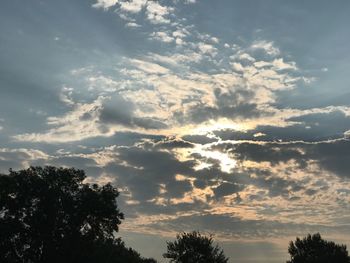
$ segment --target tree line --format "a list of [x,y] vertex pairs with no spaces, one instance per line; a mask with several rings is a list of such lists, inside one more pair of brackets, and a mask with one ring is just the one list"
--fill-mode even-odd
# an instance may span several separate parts
[[[125,215],[119,210],[116,199],[119,195],[118,189],[109,184],[101,185],[84,183],[86,176],[84,171],[72,168],[60,168],[48,166],[46,167],[31,167],[27,169],[16,171],[10,170],[8,174],[0,174],[0,262],[7,263],[71,263],[75,262],[94,263],[156,263],[155,259],[142,257],[137,251],[126,246],[124,242],[115,236]],[[162,256],[173,263],[229,263],[229,258],[225,256],[223,249],[216,245],[212,236],[193,231],[188,233],[179,233],[174,241],[167,241],[167,250]],[[317,233],[290,242],[288,250],[291,259],[285,263],[350,263],[350,260],[346,246],[322,239],[321,235]]]

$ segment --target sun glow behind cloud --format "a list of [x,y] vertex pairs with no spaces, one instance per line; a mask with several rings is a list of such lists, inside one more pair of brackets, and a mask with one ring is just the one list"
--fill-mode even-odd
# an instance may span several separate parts
[[[221,169],[223,172],[230,173],[236,166],[236,161],[225,153],[219,152],[220,151],[204,150],[202,149],[196,152],[200,154],[200,155],[204,157],[213,159],[219,161]],[[200,164],[196,167],[196,169],[200,169],[204,167],[206,168],[211,166],[205,162]]]

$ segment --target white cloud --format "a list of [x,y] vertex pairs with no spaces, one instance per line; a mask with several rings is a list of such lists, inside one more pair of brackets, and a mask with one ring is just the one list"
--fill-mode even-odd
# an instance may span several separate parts
[[31,162],[39,163],[42,161],[45,163],[52,158],[49,155],[44,152],[40,150],[23,148],[17,148],[13,149],[7,148],[0,148],[0,162],[2,162],[2,165],[9,165],[6,167],[0,166],[0,172],[6,172],[2,170],[6,170],[10,168],[16,169],[20,169],[27,168],[33,163]]
[[170,19],[166,17],[174,10],[172,7],[164,6],[160,5],[158,2],[152,1],[148,1],[150,2],[147,2],[146,12],[147,18],[151,23],[156,24],[166,24],[170,23]]
[[128,22],[126,25],[126,27],[135,28],[140,27],[142,26],[134,22]]
[[166,32],[162,32],[161,31],[157,32],[153,32],[150,36],[151,38],[162,42],[169,43],[174,41],[175,39]]
[[244,62],[254,62],[255,60],[255,58],[254,58],[249,54],[245,52],[238,52],[238,53],[230,57],[232,60],[236,60]]
[[256,41],[251,45],[251,49],[256,50],[260,49],[265,51],[268,55],[275,56],[279,55],[280,54],[280,50],[276,47],[275,47],[273,42],[272,41],[260,40],[261,41]]
[[[97,0],[97,3],[94,4],[93,7],[98,8],[108,9],[114,6],[118,6],[119,7],[117,11],[120,17],[127,21],[134,22],[130,15],[134,15],[140,13],[143,9],[145,12],[146,18],[150,23],[155,24],[167,24],[171,22],[171,21],[168,17],[171,12],[174,11],[174,7],[166,6],[161,5],[158,1],[138,0]],[[128,26],[135,26],[135,24],[129,23]]]
[[130,1],[120,1],[120,9],[125,12],[135,13],[139,13],[146,5],[147,4],[147,0],[132,0]]
[[64,86],[61,91],[60,96],[60,100],[65,103],[65,104],[69,106],[73,106],[74,104],[74,102],[71,97],[73,93],[73,89],[68,87]]
[[296,66],[295,62],[285,62],[283,58],[277,58],[279,59],[274,59],[274,60],[270,62],[262,61],[258,61],[254,63],[254,66],[257,68],[271,67],[275,70],[296,70],[298,69]]
[[188,64],[194,63],[198,63],[202,58],[203,57],[199,54],[195,52],[191,51],[188,51],[181,54],[162,55],[155,53],[149,53],[146,57],[147,59],[162,63],[164,63],[170,65],[174,67],[183,67]]
[[239,63],[236,62],[232,63],[232,67],[235,71],[242,72],[244,71],[244,67]]
[[296,63],[292,61],[293,62],[284,62],[283,58],[278,58],[280,59],[275,59],[272,63],[274,68],[277,70],[297,70]]
[[128,61],[134,66],[146,73],[151,74],[165,74],[169,72],[170,71],[166,68],[159,65],[158,64],[145,61],[136,59],[132,59]]
[[201,42],[201,43],[198,44],[198,48],[202,54],[207,54],[213,57],[217,54],[217,48],[216,48],[212,45]]
[[184,44],[184,41],[180,38],[176,38],[175,43],[180,46]]
[[173,37],[179,38],[183,38],[190,34],[185,28],[178,28],[177,30],[172,33]]
[[49,117],[47,120],[48,124],[54,127],[49,130],[43,133],[29,133],[13,136],[13,138],[19,141],[46,142],[50,143],[55,142],[66,142],[84,140],[82,139],[98,136],[104,133],[99,130],[98,119],[98,114],[102,107],[102,104],[105,99],[104,97],[98,97],[96,100],[90,103],[75,103],[75,107],[70,111],[63,116],[53,117]]
[[197,0],[173,0],[174,3],[184,2],[182,3],[186,4],[193,4],[197,3]]
[[219,39],[215,37],[211,37],[211,41],[216,44],[220,43],[219,42]]
[[102,8],[107,10],[108,9],[116,5],[119,1],[120,0],[97,0],[97,1],[94,5],[93,3],[93,7],[98,8]]

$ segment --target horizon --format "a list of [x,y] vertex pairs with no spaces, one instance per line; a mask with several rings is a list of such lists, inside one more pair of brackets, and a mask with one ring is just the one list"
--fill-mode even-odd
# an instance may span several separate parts
[[318,232],[326,239],[350,245],[350,45],[349,18],[350,2],[317,0],[306,1],[200,0],[35,0],[31,1],[3,0],[0,14],[0,173],[35,166],[50,165],[83,169],[88,177],[85,182],[103,184],[110,182],[119,188],[118,204],[125,217],[118,233],[126,243],[146,257],[153,257],[163,263],[167,240],[174,240],[176,233],[195,230],[212,234],[233,263],[270,263],[285,262],[288,258],[288,241]]

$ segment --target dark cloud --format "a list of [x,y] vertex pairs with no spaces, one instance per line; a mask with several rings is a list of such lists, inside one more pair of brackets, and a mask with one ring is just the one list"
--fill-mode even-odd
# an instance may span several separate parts
[[182,137],[182,139],[191,143],[200,144],[204,145],[205,144],[211,143],[217,141],[217,139],[215,138],[209,138],[208,136],[204,135],[186,135]]
[[331,139],[340,138],[344,137],[344,132],[350,129],[350,117],[345,115],[342,111],[335,111],[328,113],[320,113],[304,115],[288,119],[288,121],[291,121],[299,123],[292,126],[282,128],[270,126],[262,126],[257,128],[254,132],[261,132],[267,135],[262,138],[265,140],[273,140],[294,141],[298,140],[314,142]]
[[252,130],[245,131],[245,132],[227,129],[214,131],[214,134],[223,140],[241,140],[264,141],[298,141],[315,142],[332,139],[343,138],[346,131],[350,130],[350,117],[345,115],[342,111],[334,111],[329,113],[317,113],[304,115],[287,119],[287,121],[296,122],[293,125],[285,127],[270,126],[268,125],[262,125]]
[[333,173],[341,177],[350,179],[350,140],[340,140],[333,142],[327,142],[319,143],[314,145],[306,146],[307,152],[307,157],[305,158],[313,159],[317,161],[320,167]]
[[128,204],[124,202],[128,199],[122,194],[119,201],[123,212],[125,212],[127,218],[133,218],[138,217],[139,213],[147,215],[156,215],[163,214],[174,215],[180,212],[197,211],[201,211],[206,209],[210,209],[210,205],[208,203],[198,200],[194,200],[193,202],[177,203],[170,202],[170,200],[165,200],[165,202],[161,204],[158,204],[154,202],[142,202],[139,204]]
[[200,215],[184,216],[172,220],[164,221],[162,225],[153,224],[153,227],[158,228],[169,228],[175,231],[190,231],[194,229],[201,231],[211,232],[228,237],[237,237],[250,239],[263,238],[299,236],[303,236],[307,233],[322,232],[334,232],[342,230],[349,234],[348,226],[336,227],[327,226],[323,225],[309,224],[285,223],[277,221],[263,220],[244,220],[233,214],[212,214],[204,213]]
[[173,181],[166,184],[167,196],[176,198],[180,198],[183,197],[184,193],[192,191],[192,186],[189,180],[183,180],[181,181]]
[[189,161],[182,162],[177,160],[173,154],[168,152],[157,150],[153,148],[147,149],[140,147],[123,147],[117,149],[119,163],[111,163],[105,167],[110,174],[117,174],[118,182],[121,186],[125,186],[129,188],[135,200],[144,201],[154,198],[160,195],[160,185],[163,184],[166,186],[166,197],[170,198],[181,196],[192,188],[188,181],[183,181],[179,182],[175,178],[177,174],[186,175],[190,175],[194,172],[193,167],[195,162]]
[[185,115],[183,112],[175,112],[174,117],[180,122],[200,123],[211,119],[215,120],[223,117],[231,119],[242,118],[248,118],[257,117],[266,114],[259,109],[257,104],[250,102],[253,97],[253,93],[249,91],[245,90],[228,91],[227,93],[223,93],[220,89],[215,89],[214,92],[216,105],[214,107],[208,106],[203,103],[199,103],[191,108]]
[[[292,195],[301,190],[305,188],[304,183],[305,185],[306,181],[302,182],[303,183],[293,181],[293,180],[284,179],[272,174],[266,170],[256,170],[254,171],[249,171],[256,176],[250,178],[251,182],[250,183],[256,186],[260,189],[268,189],[268,197],[273,197],[280,196],[289,199]],[[264,198],[261,194],[259,198]]]
[[180,139],[169,138],[167,138],[163,140],[156,143],[155,146],[156,148],[165,149],[169,149],[169,150],[177,148],[192,148],[195,146],[191,143]]
[[143,118],[135,116],[134,112],[136,109],[134,103],[130,101],[125,100],[122,96],[116,95],[111,98],[105,101],[99,116],[101,123],[110,124],[119,124],[128,127],[137,127],[147,129],[163,129],[167,127],[165,123],[155,118],[145,117]]
[[124,132],[117,132],[113,135],[108,137],[102,136],[100,136],[92,138],[88,138],[81,141],[75,144],[81,145],[89,149],[94,150],[97,148],[106,147],[113,145],[122,146],[132,146],[137,143],[143,140],[151,140],[155,142],[162,141],[160,140],[164,140],[168,137],[162,135],[158,135],[146,134],[139,132],[133,132],[128,131]]
[[314,161],[322,168],[339,176],[345,178],[349,178],[350,162],[350,141],[346,139],[339,139],[341,140],[328,141],[313,143],[304,143],[300,142],[296,143],[281,143],[273,142],[261,144],[261,143],[250,142],[238,143],[239,144],[224,143],[213,146],[213,149],[229,152],[235,158],[241,161],[248,160],[256,162],[268,162],[274,165],[281,163],[285,163],[291,160],[295,161],[299,166],[299,168],[306,168],[308,161]]
[[258,141],[267,139],[264,137],[266,136],[258,137],[254,137],[254,134],[259,133],[255,130],[245,131],[241,131],[229,129],[223,129],[221,130],[213,131],[213,134],[225,141],[228,140],[251,140]]
[[237,193],[242,190],[243,190],[243,187],[237,184],[229,183],[223,183],[218,186],[214,188],[213,189],[214,195],[215,193],[215,198],[219,198]]
[[274,165],[291,160],[296,160],[301,166],[305,166],[305,161],[301,152],[297,146],[291,145],[284,146],[280,144],[276,143],[272,143],[262,144],[251,142],[244,142],[242,143],[234,144],[228,143],[224,143],[213,146],[213,149],[217,149],[222,151],[229,152],[236,159],[242,161],[249,160],[257,162],[269,162]]
[[145,118],[134,117],[132,122],[135,126],[147,129],[164,129],[168,127],[163,121],[154,118],[144,117]]
[[[46,158],[41,152],[32,150],[24,149],[0,149],[0,172],[5,173],[11,168],[14,170],[20,169],[27,168],[26,166],[31,163],[40,162],[41,162]],[[46,161],[45,159],[44,162]]]

